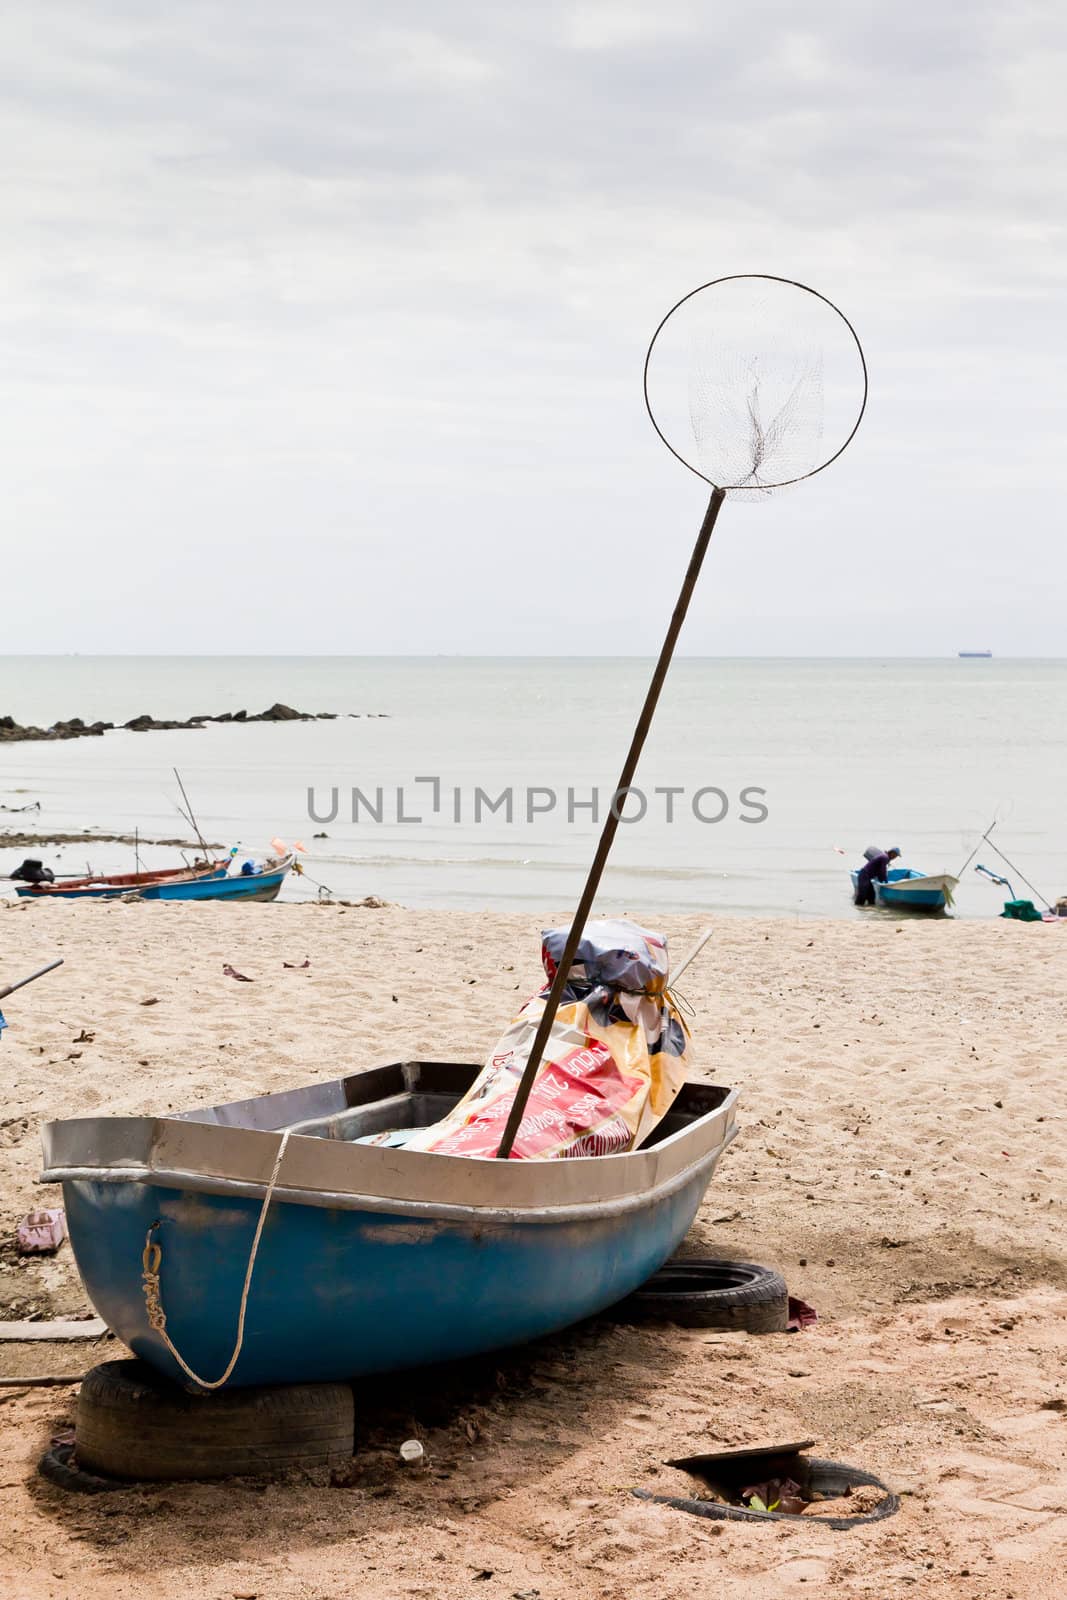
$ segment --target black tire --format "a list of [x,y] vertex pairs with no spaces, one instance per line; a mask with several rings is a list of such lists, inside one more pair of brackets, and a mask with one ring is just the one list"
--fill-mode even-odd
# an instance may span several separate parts
[[117,1479],[106,1479],[80,1468],[75,1462],[73,1445],[69,1444],[54,1444],[41,1458],[37,1466],[40,1475],[57,1487],[68,1491],[93,1494],[130,1488],[134,1486]]
[[75,1451],[79,1468],[132,1480],[206,1479],[240,1475],[264,1476],[342,1466],[351,1460],[354,1448],[354,1400],[348,1384],[332,1383],[229,1389],[203,1395],[187,1393],[136,1359],[99,1364],[83,1379],[78,1400]]
[[656,1495],[642,1490],[632,1490],[637,1498],[673,1507],[703,1518],[718,1520],[806,1523],[809,1528],[844,1530],[886,1518],[896,1513],[900,1507],[899,1497],[872,1474],[847,1465],[817,1458],[804,1458],[807,1483],[811,1488],[828,1497],[843,1495],[846,1489],[864,1486],[873,1486],[883,1491],[884,1497],[871,1512],[854,1515],[809,1517],[801,1513],[763,1512],[717,1501]]
[[614,1317],[627,1321],[669,1321],[680,1325],[761,1334],[788,1330],[788,1293],[785,1281],[777,1272],[758,1264],[697,1257],[671,1260],[634,1293],[614,1308]]

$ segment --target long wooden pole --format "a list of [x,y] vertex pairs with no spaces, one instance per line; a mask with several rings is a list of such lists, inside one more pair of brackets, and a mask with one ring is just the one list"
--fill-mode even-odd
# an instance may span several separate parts
[[0,988],[0,999],[6,998],[10,994],[32,982],[63,964],[64,958],[58,958],[24,978]]
[[527,1062],[511,1107],[497,1154],[498,1159],[509,1158],[568,978],[617,830],[620,814],[633,779],[661,692],[725,493],[723,489],[715,489],[708,505],[614,795],[558,967],[550,989]]

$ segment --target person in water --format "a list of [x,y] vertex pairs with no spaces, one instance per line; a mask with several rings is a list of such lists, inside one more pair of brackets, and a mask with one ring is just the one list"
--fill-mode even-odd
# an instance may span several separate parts
[[890,864],[901,855],[899,847],[891,847],[887,852],[871,846],[865,853],[865,860],[857,875],[855,902],[857,906],[875,905],[876,899],[874,886],[875,882],[886,883]]

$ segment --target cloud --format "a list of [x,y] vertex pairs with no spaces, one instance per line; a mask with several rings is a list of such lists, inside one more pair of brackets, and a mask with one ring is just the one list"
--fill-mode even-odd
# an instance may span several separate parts
[[[797,275],[839,300],[864,337],[872,372],[871,410],[854,447],[809,495],[736,514],[752,521],[722,581],[728,612],[710,598],[693,640],[701,649],[774,649],[782,612],[822,617],[812,649],[856,639],[854,574],[894,559],[923,597],[876,626],[870,649],[954,647],[945,594],[1001,649],[1059,649],[1054,584],[1033,594],[1034,566],[1062,579],[1064,558],[1050,512],[1064,486],[1061,459],[1065,126],[1060,97],[1067,33],[1053,5],[970,6],[966,20],[929,6],[740,4],[561,3],[521,9],[477,4],[262,4],[250,15],[195,3],[165,12],[113,1],[87,9],[68,2],[11,11],[0,69],[0,146],[6,153],[0,396],[7,418],[9,523],[21,559],[71,576],[46,614],[9,617],[6,649],[583,649],[591,604],[627,619],[619,650],[654,648],[655,611],[631,600],[636,572],[655,555],[665,604],[700,508],[643,420],[639,373],[646,340],[665,308],[701,279],[743,269]],[[128,601],[217,568],[263,603],[224,621],[195,606],[146,623]],[[1010,516],[1022,608],[1012,618],[1010,575],[960,558],[958,528],[980,560],[997,549]],[[315,621],[285,609],[276,574],[298,560]]]

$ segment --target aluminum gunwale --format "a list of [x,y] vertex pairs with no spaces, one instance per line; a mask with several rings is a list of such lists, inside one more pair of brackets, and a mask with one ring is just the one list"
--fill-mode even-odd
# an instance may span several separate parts
[[[655,1145],[624,1155],[578,1158],[552,1163],[475,1161],[468,1158],[365,1146],[302,1135],[291,1136],[277,1197],[296,1204],[431,1217],[566,1220],[638,1209],[660,1193],[671,1192],[707,1163],[716,1161],[736,1133],[736,1089],[722,1103]],[[49,1123],[43,1130],[45,1166],[39,1182],[127,1182],[237,1196],[262,1197],[277,1147],[275,1132],[153,1118],[90,1118]],[[546,1206],[546,1187],[559,1198]]]
[[[619,1217],[665,1199],[686,1186],[707,1167],[714,1167],[737,1133],[732,1125],[725,1139],[659,1185],[607,1201],[524,1208],[409,1200],[337,1191],[298,1189],[277,1184],[273,1192],[274,1201],[331,1209],[368,1212],[411,1218],[512,1225],[517,1222],[546,1225]],[[38,1180],[42,1182],[86,1181],[111,1184],[132,1183],[223,1196],[263,1199],[265,1184],[172,1170],[128,1167],[51,1169]]]

